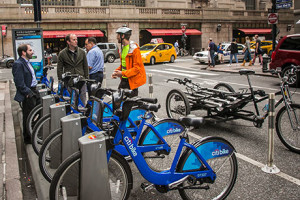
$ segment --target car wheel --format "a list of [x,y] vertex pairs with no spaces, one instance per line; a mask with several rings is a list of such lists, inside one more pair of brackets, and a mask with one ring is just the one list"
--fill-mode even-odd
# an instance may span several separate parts
[[9,60],[8,62],[7,60],[6,67],[8,68],[12,68],[14,61],[13,60]]
[[172,55],[170,59],[170,63],[174,63],[175,59],[174,55]]
[[154,65],[155,63],[155,57],[151,57],[150,62],[151,65]]
[[115,56],[113,55],[108,55],[107,60],[109,63],[113,63],[115,60]]
[[288,82],[289,86],[296,86],[298,85],[300,81],[299,78],[300,80],[299,74],[296,74],[298,73],[293,71],[291,66],[287,66],[283,69],[282,74],[283,77],[288,77]]

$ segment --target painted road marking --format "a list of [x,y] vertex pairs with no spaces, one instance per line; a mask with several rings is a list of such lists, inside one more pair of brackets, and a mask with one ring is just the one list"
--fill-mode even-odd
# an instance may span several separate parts
[[152,69],[151,69],[148,71],[155,72],[156,72],[168,74],[177,75],[191,78],[195,78],[199,76],[198,75],[194,75],[179,73],[173,72],[160,70]]
[[[238,153],[236,153],[237,158],[241,159],[253,165],[259,167],[257,168],[261,168],[265,166],[265,165],[246,156]],[[272,175],[276,175],[287,180],[288,181],[289,181],[300,186],[300,180],[289,175],[282,172],[278,172],[280,173],[274,174]],[[189,131],[188,135],[193,137],[197,139],[201,139],[202,137],[190,132]]]
[[196,71],[187,70],[189,71],[185,70],[181,70],[169,68],[164,70],[179,72],[187,73],[192,74],[207,75],[212,76],[216,76],[220,74],[211,73],[209,73]]

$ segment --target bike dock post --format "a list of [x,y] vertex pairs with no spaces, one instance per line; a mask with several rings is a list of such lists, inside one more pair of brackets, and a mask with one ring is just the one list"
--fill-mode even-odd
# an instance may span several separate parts
[[[67,106],[65,102],[59,102],[61,103],[54,104],[50,106],[50,122],[51,120],[50,127],[50,133],[51,133],[60,128],[61,128],[61,121],[60,119],[66,116],[67,110]],[[56,152],[61,152],[61,141],[55,141],[55,148],[50,148],[49,150],[49,154],[51,157],[50,168],[55,169],[61,164],[61,154],[57,154]],[[44,138],[48,137],[46,136],[47,137],[42,137]]]
[[[98,132],[94,132],[86,135],[78,139],[80,149],[81,153],[80,174],[80,199],[98,200],[100,196],[100,199],[111,200],[111,193],[108,174],[107,158],[107,154],[106,141],[109,137],[105,133],[103,130]],[[115,185],[116,189],[118,189],[118,185]]]
[[274,138],[275,120],[275,95],[274,93],[270,93],[269,96],[269,111],[268,136],[268,161],[266,166],[262,167],[262,171],[273,174],[279,173],[281,171],[273,164],[274,158]]
[[[50,105],[54,104],[55,103],[55,99],[53,95],[46,95],[41,98],[42,104],[42,112],[43,116],[44,116],[50,113]],[[47,120],[43,126],[42,131],[43,138],[46,138],[49,134],[50,129],[49,125],[50,127],[50,122],[48,121]]]
[[149,97],[152,98],[153,98],[153,86],[152,77],[152,73],[151,73],[148,75],[149,79]]

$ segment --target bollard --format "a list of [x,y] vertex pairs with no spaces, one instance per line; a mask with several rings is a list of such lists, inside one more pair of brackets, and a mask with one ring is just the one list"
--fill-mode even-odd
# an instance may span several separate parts
[[278,173],[281,171],[273,164],[274,158],[274,140],[275,114],[275,95],[276,94],[272,93],[270,94],[269,95],[269,113],[268,136],[268,157],[267,166],[266,164],[263,168],[262,166],[262,171],[273,174]]
[[103,73],[103,79],[101,87],[104,88],[106,88],[106,69],[104,66]]
[[263,57],[263,63],[262,72],[264,72],[268,70],[268,64],[269,58],[267,54],[264,54]]
[[148,75],[149,79],[149,97],[152,98],[153,98],[153,89],[152,78],[152,74],[151,73]]

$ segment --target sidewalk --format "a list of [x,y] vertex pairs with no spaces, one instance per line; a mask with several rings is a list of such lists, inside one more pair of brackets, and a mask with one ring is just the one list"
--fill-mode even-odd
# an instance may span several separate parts
[[230,63],[225,63],[223,64],[219,64],[217,65],[213,68],[208,67],[208,65],[201,65],[201,69],[203,70],[216,71],[226,72],[233,73],[239,73],[239,70],[243,69],[247,69],[255,71],[255,74],[258,75],[265,76],[276,77],[278,76],[273,75],[270,73],[266,73],[262,72],[262,66],[257,63],[255,64],[257,65],[248,66],[249,62],[248,64],[247,62],[245,66],[241,66],[242,63],[237,63],[239,64],[234,63],[230,66],[227,65]]
[[0,84],[0,145],[0,150],[2,157],[2,163],[0,167],[1,172],[0,177],[0,193],[1,199],[15,200],[19,200],[23,199],[23,196],[21,186],[20,175],[19,170],[19,166],[17,154],[16,140],[14,127],[13,120],[10,93],[9,81],[1,81]]

